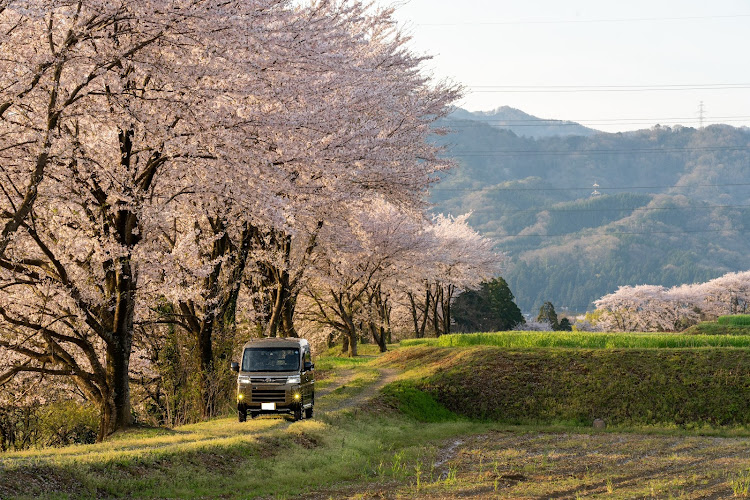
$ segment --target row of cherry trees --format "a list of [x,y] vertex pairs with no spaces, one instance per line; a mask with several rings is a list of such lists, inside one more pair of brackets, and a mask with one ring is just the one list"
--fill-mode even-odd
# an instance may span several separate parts
[[[461,89],[429,80],[420,69],[424,58],[410,53],[388,10],[376,10],[356,1],[339,3],[322,0],[305,6],[288,0],[0,0],[0,398],[35,396],[52,397],[56,379],[100,408],[99,440],[132,423],[131,381],[138,378],[148,393],[162,376],[163,352],[179,331],[195,352],[203,417],[216,412],[214,375],[234,347],[237,321],[250,322],[262,335],[297,336],[297,316],[329,326],[342,334],[355,355],[358,330],[365,328],[384,346],[394,304],[410,302],[416,333],[421,336],[430,317],[436,334],[450,330],[450,300],[455,291],[496,273],[498,259],[489,242],[469,229],[464,218],[425,218],[424,192],[450,164],[428,138],[435,121],[446,113]],[[151,399],[158,401],[162,390],[158,385]]]
[[301,319],[327,326],[341,336],[345,352],[353,356],[357,354],[357,340],[363,333],[377,343],[383,353],[391,338],[392,322],[400,322],[402,331],[410,331],[415,338],[425,337],[426,331],[435,336],[450,333],[451,318],[450,305],[455,293],[473,287],[497,274],[502,258],[493,251],[493,242],[479,234],[468,226],[465,216],[454,218],[440,215],[431,220],[420,220],[419,214],[401,210],[380,200],[369,205],[369,210],[360,210],[349,228],[350,234],[340,240],[351,246],[343,252],[327,252],[314,263],[317,271],[305,286]]
[[668,288],[650,285],[630,286],[621,287],[614,293],[607,295],[596,301],[597,328],[607,331],[679,331],[704,320],[711,320],[723,315],[747,313],[750,311],[750,271],[730,273],[704,283],[684,285]]

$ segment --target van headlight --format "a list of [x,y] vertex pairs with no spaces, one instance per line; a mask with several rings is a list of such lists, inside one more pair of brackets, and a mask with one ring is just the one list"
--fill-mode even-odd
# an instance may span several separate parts
[[298,375],[296,376],[292,376],[288,377],[287,382],[287,384],[300,384],[301,382],[300,376]]
[[238,382],[242,384],[247,384],[251,383],[251,377],[249,376],[240,375],[239,377],[238,375]]

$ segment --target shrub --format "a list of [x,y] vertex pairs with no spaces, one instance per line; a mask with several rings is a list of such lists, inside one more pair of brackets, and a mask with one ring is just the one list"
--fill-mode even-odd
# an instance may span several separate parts
[[72,444],[90,444],[96,441],[99,422],[99,411],[93,404],[70,400],[51,403],[42,407],[39,416],[40,444],[44,446],[64,446]]

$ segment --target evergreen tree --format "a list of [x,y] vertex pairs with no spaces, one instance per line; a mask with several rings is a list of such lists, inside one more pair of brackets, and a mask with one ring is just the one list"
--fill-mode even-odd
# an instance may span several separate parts
[[523,321],[523,315],[514,301],[514,296],[504,278],[499,277],[487,282],[483,282],[478,290],[468,290],[459,295],[454,302],[452,314],[456,324],[456,332],[479,332],[511,330]]
[[540,308],[539,313],[537,317],[538,322],[548,323],[552,326],[553,330],[560,330],[560,325],[554,307],[552,303],[547,300]]
[[558,330],[561,331],[572,331],[572,326],[568,318],[562,318],[559,323],[559,327]]

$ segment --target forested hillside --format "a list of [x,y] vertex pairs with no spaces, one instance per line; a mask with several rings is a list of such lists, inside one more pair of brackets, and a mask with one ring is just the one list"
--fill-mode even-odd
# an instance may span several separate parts
[[445,120],[453,132],[440,138],[459,165],[432,189],[431,196],[436,211],[456,214],[473,211],[469,221],[477,230],[498,240],[499,248],[510,257],[504,276],[523,311],[532,312],[548,299],[560,310],[582,311],[591,308],[591,302],[621,285],[654,284],[668,286],[711,279],[728,272],[750,269],[750,132],[728,126],[712,126],[701,129],[660,127],[634,132],[585,136],[522,137],[478,120]]

